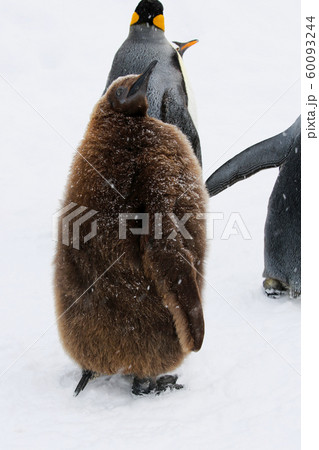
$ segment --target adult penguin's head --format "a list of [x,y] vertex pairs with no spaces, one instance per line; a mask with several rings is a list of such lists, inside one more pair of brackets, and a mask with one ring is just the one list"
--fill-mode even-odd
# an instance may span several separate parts
[[163,11],[163,6],[160,1],[156,0],[142,0],[137,6],[133,14],[131,22],[131,26],[143,24],[147,24],[151,26],[155,26],[165,32],[164,18]]

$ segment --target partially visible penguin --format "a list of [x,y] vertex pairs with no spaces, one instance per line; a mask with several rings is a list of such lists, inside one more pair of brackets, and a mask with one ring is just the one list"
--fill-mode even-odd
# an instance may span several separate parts
[[[156,62],[155,60],[141,76],[133,75],[120,78],[113,83],[95,107],[82,142],[74,158],[65,193],[64,206],[76,203],[96,211],[98,235],[81,246],[80,250],[58,243],[55,261],[55,290],[59,332],[65,349],[84,371],[75,392],[76,396],[94,376],[102,374],[121,374],[134,376],[133,393],[140,394],[182,387],[176,383],[177,376],[159,376],[175,369],[191,351],[198,351],[201,347],[204,335],[204,323],[201,295],[203,282],[202,277],[206,245],[206,225],[202,218],[208,199],[199,164],[187,139],[178,128],[148,116],[146,93],[148,83]],[[143,235],[130,233],[129,228],[141,228],[140,220],[127,221],[127,238],[119,235],[120,214],[131,214],[137,219],[140,212],[148,215],[149,232]],[[180,224],[186,212],[191,214],[185,225],[187,232]],[[83,233],[90,233],[90,224],[83,224]],[[186,187],[192,185],[192,190],[188,195],[182,195]]]
[[210,196],[216,195],[233,184],[250,176],[264,169],[279,166],[279,174],[269,200],[267,217],[265,226],[264,269],[263,276],[266,278],[263,285],[267,295],[275,296],[289,291],[290,297],[298,297],[301,292],[301,120],[300,115],[292,126],[282,133],[250,147],[227,162],[211,175],[206,183]]
[[104,93],[112,82],[120,76],[131,74],[141,73],[150,62],[158,59],[158,64],[150,81],[147,94],[149,106],[148,114],[152,117],[156,118],[179,127],[183,133],[187,136],[200,163],[202,160],[199,136],[194,123],[194,112],[190,103],[192,99],[191,92],[187,79],[182,58],[183,52],[198,40],[193,40],[184,44],[184,48],[178,47],[177,51],[166,38],[164,33],[165,29],[163,11],[163,5],[157,0],[142,0],[137,6],[131,21],[129,35],[115,55]]

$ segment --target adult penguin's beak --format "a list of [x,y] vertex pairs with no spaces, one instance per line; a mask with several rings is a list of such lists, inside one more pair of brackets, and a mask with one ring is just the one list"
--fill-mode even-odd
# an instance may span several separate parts
[[175,41],[172,42],[177,45],[178,48],[176,50],[181,54],[179,55],[183,56],[184,52],[189,48],[200,41],[196,40],[198,39],[196,39],[183,43]]
[[147,68],[139,77],[131,87],[128,93],[127,97],[128,97],[135,95],[138,91],[140,95],[141,94],[146,95],[149,80],[152,73],[154,69],[158,62],[159,61],[155,60],[151,62],[151,63]]

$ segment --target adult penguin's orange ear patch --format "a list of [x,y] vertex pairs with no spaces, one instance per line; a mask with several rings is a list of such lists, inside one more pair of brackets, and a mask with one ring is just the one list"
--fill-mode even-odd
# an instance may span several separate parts
[[130,26],[133,25],[139,21],[139,15],[135,12],[134,11],[131,21]]
[[165,28],[164,17],[161,13],[160,15],[157,15],[153,20],[153,24],[157,27],[164,31],[165,31]]

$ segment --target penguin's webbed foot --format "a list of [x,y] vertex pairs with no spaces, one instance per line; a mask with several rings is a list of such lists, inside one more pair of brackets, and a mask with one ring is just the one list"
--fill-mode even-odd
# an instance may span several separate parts
[[169,388],[171,390],[175,389],[179,390],[183,388],[184,386],[176,383],[179,376],[175,375],[164,375],[158,379],[156,384],[157,388],[156,393],[159,394]]
[[145,395],[150,393],[155,392],[156,386],[156,378],[142,378],[134,377],[132,388],[132,393],[135,395]]
[[132,389],[132,393],[135,395],[146,395],[152,393],[158,395],[162,392],[166,391],[168,389],[172,390],[175,389],[182,389],[184,385],[177,384],[178,375],[165,375],[157,379],[155,378],[145,378],[141,379],[137,377],[134,377]]
[[272,278],[266,278],[263,283],[264,290],[266,295],[271,298],[278,298],[283,295],[287,294],[288,289],[289,290],[288,286],[287,286],[280,281],[276,279]]
[[84,370],[83,368],[82,372],[82,376],[75,390],[73,395],[77,397],[79,393],[84,390],[84,389],[90,380],[96,377],[96,373],[90,370]]

